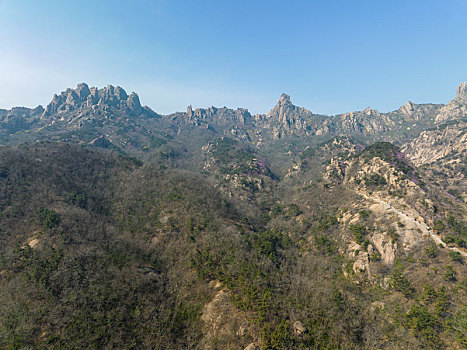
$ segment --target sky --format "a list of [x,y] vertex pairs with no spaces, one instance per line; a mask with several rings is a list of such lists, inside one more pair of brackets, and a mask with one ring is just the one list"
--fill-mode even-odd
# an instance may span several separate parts
[[267,0],[152,0],[74,0],[0,0],[0,108],[47,105],[54,94],[85,81],[90,86],[104,87],[109,84],[122,86],[128,93],[135,90],[143,104],[162,114],[185,110],[188,105],[195,107],[223,106],[248,108],[252,113],[267,113],[283,92],[290,95],[294,104],[308,108],[313,112],[331,115],[363,109],[370,106],[384,112],[396,109],[409,100],[416,103],[446,103],[454,97],[458,85],[467,79],[467,1],[461,0],[368,0],[285,1]]

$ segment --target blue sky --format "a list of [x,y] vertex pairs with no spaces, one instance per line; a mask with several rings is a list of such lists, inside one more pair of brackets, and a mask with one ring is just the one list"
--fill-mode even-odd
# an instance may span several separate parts
[[52,1],[0,0],[0,107],[47,105],[53,94],[84,81],[93,86],[120,85],[129,92],[137,91],[142,102],[161,114],[185,110],[188,104],[198,107],[221,106],[249,108],[252,113],[266,113],[283,92],[290,94],[293,102],[317,113],[334,114],[363,109],[368,106],[383,111],[394,110],[407,101],[445,103],[454,97],[456,86],[467,78],[467,1],[461,0],[322,1],[231,0],[193,1],[106,0]]

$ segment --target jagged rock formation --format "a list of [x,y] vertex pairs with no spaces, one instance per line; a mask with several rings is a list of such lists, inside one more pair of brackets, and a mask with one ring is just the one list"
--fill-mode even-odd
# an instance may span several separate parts
[[446,105],[441,108],[435,118],[435,127],[422,131],[419,136],[406,143],[402,148],[403,152],[418,166],[429,166],[429,171],[432,172],[432,176],[443,174],[443,178],[442,184],[453,196],[467,200],[467,169],[465,165],[467,160],[467,86],[464,81],[457,89],[457,94],[455,98]]
[[244,108],[238,108],[235,110],[225,107],[219,108],[212,106],[206,109],[202,108],[193,109],[191,105],[188,106],[186,114],[184,114],[182,119],[183,121],[180,127],[184,127],[183,122],[185,122],[192,126],[209,130],[214,131],[226,136],[232,136],[249,141],[255,136],[250,132],[253,128],[253,124],[252,117],[248,110]]
[[467,86],[466,82],[462,82],[458,88],[457,87],[457,92],[456,97],[440,110],[435,120],[437,124],[445,122],[449,120],[455,120],[467,117]]
[[[434,230],[440,213],[447,212],[448,208],[452,211],[452,196],[438,187],[421,178],[418,170],[398,148],[388,143],[377,143],[350,157],[344,154],[330,158],[330,164],[325,167],[324,178],[331,186],[342,184],[360,196],[360,201],[353,204],[354,210],[344,210],[339,221],[353,233],[342,241],[342,251],[355,260],[352,267],[355,274],[363,276],[385,288],[389,287],[386,280],[378,278],[380,265],[392,266],[398,256],[409,253],[421,245],[432,244],[441,244],[449,250],[465,255],[465,243],[461,243],[458,247],[449,246],[444,243],[451,239]],[[466,207],[464,202],[456,201],[460,213],[465,213]]]
[[258,118],[263,121],[263,127],[267,127],[268,123],[272,128],[272,132],[275,138],[279,138],[285,134],[294,134],[294,130],[305,134],[309,128],[307,120],[313,116],[313,113],[304,108],[293,105],[289,95],[283,93],[275,105],[268,113],[265,118]]
[[391,113],[391,114],[403,116],[409,120],[417,121],[422,120],[429,118],[433,118],[444,105],[430,104],[418,104],[408,101],[402,106],[397,110]]
[[403,150],[408,156],[417,166],[424,167],[430,172],[432,177],[437,177],[441,185],[452,195],[467,202],[467,123],[460,121],[450,125],[442,125],[435,129],[422,132],[421,135],[402,147]]
[[403,147],[403,152],[406,153],[417,166],[424,164],[432,163],[442,158],[454,153],[460,155],[467,150],[467,125],[463,122],[462,124],[452,125],[448,125],[443,128],[439,128],[432,130],[424,131],[415,139]]
[[6,110],[0,109],[0,134],[5,133],[15,133],[22,130],[26,130],[33,126],[33,125],[44,111],[43,106],[38,106],[33,109],[22,107],[15,107],[10,110]]
[[199,123],[202,121],[211,121],[215,123],[230,123],[234,124],[238,123],[244,125],[251,123],[251,115],[246,108],[238,108],[237,110],[233,110],[226,107],[218,108],[212,106],[207,109],[199,108],[193,110],[191,104],[187,109],[186,116],[188,120],[193,121]]
[[337,129],[342,129],[344,132],[352,134],[357,133],[366,133],[373,134],[387,131],[391,125],[395,123],[385,115],[379,112],[378,110],[368,107],[362,111],[342,114],[335,117],[334,126]]
[[74,122],[78,120],[84,120],[104,114],[116,114],[135,117],[143,115],[148,116],[154,113],[147,107],[142,107],[137,94],[132,92],[129,96],[124,89],[119,86],[115,87],[111,85],[101,89],[94,87],[89,88],[87,84],[82,83],[77,85],[76,89],[68,89],[59,95],[54,95],[53,99],[47,106],[41,117],[44,120],[57,120],[70,122]]
[[[383,113],[369,107],[363,110],[331,116],[315,114],[305,108],[294,105],[289,95],[283,93],[273,108],[266,114],[251,115],[247,109],[239,108],[235,110],[225,107],[194,108],[190,105],[185,112],[180,112],[165,116],[160,116],[149,108],[141,106],[137,93],[127,94],[123,88],[110,85],[100,89],[81,83],[74,89],[69,89],[54,97],[44,110],[41,106],[34,109],[15,108],[10,111],[0,110],[0,132],[2,143],[11,144],[32,140],[47,140],[112,145],[138,156],[169,144],[175,144],[191,138],[194,148],[199,149],[208,142],[226,136],[239,140],[266,152],[268,148],[278,142],[286,143],[292,140],[306,146],[327,141],[339,135],[353,136],[362,144],[382,140],[405,144],[420,136],[424,141],[430,129],[446,122],[453,123],[466,115],[466,83],[461,84],[457,90],[457,96],[446,105],[406,103],[395,111]],[[411,155],[430,154],[431,147],[448,135],[440,135],[424,150],[422,141],[418,141],[403,148]],[[450,153],[446,146],[440,146],[435,153],[436,157]],[[465,146],[461,138],[460,144],[451,149],[459,152]],[[449,127],[450,136],[460,136],[461,130],[453,134],[454,127]]]

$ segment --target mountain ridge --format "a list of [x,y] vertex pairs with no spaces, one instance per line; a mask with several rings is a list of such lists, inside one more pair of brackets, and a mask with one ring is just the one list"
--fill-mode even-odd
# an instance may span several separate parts
[[[125,89],[118,85],[114,86],[110,84],[102,88],[90,87],[87,83],[83,82],[77,84],[77,88],[67,88],[59,94],[54,94],[51,102],[48,103],[46,107],[47,114],[53,114],[47,107],[52,108],[60,100],[67,99],[71,102],[78,98],[82,99],[89,97],[89,101],[95,101],[97,105],[102,96],[111,101],[113,96],[119,99],[131,97],[136,108],[141,107],[138,94],[133,91],[129,96],[126,92]],[[282,93],[275,106],[274,105],[268,113],[258,113],[254,115],[269,115],[272,111],[279,104],[289,105],[293,107],[302,109],[311,114],[324,115],[330,117],[352,113],[373,111],[380,113],[375,109],[368,107],[362,110],[333,114],[325,114],[315,113],[304,107],[299,107],[291,103],[290,94]],[[407,115],[415,106],[441,105],[442,106],[447,105],[442,103],[435,104],[431,103],[415,103],[409,100],[397,109],[382,113],[386,114],[404,110]],[[462,81],[456,89],[456,96],[448,103],[453,101],[466,103],[467,99],[467,83]],[[17,106],[13,107],[9,110],[0,108],[0,111],[11,111],[18,108],[30,109],[43,108],[42,104],[35,107]],[[228,107],[218,107],[213,106],[209,107],[198,107],[195,109],[224,108]],[[173,112],[165,115],[172,115],[180,112]],[[237,107],[237,109],[249,109],[242,107]],[[188,108],[193,108],[191,104]],[[144,106],[150,109],[150,107]]]

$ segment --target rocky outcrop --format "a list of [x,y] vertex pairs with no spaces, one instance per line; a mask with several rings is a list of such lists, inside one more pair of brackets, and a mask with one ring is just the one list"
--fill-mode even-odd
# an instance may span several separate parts
[[440,124],[450,120],[456,120],[461,119],[467,117],[467,86],[466,82],[462,82],[457,88],[457,92],[456,97],[440,110],[438,114],[435,119],[436,123]]
[[22,130],[26,130],[36,123],[44,111],[43,107],[39,105],[35,108],[32,109],[23,107],[15,107],[10,110],[0,110],[0,132],[3,131],[9,133],[15,133]]
[[358,112],[353,112],[344,114],[337,116],[340,128],[344,131],[348,133],[370,133],[372,134],[380,132],[384,132],[388,130],[390,126],[394,124],[392,120],[385,115],[380,113],[378,110],[368,107],[362,111]]
[[67,89],[59,95],[54,95],[52,100],[47,106],[41,117],[43,119],[68,119],[79,116],[83,116],[89,110],[119,111],[131,115],[137,116],[144,112],[144,110],[141,105],[137,94],[133,92],[128,96],[125,90],[118,86],[109,85],[101,89],[94,87],[90,87],[84,83],[79,83],[75,89]]
[[456,99],[455,97],[456,102],[464,104],[467,104],[467,84],[466,82],[462,82],[457,88]]
[[[218,343],[219,339],[223,339],[223,344],[225,348],[234,349],[241,349],[239,343],[244,343],[252,340],[252,332],[249,320],[250,315],[236,309],[232,302],[230,292],[222,289],[218,282],[215,287],[216,293],[213,299],[204,306],[201,316],[203,323],[202,329],[203,335],[199,348],[208,350],[221,348]],[[255,349],[251,344],[247,348]]]
[[422,132],[418,138],[403,146],[402,151],[418,166],[424,164],[433,163],[439,159],[455,153],[461,154],[463,152],[467,151],[467,123],[461,123],[454,125],[449,125],[443,128],[439,128],[432,130]]
[[236,124],[245,125],[250,123],[252,118],[251,114],[244,108],[239,108],[235,110],[227,108],[228,107],[217,108],[213,106],[206,109],[201,108],[193,109],[191,105],[187,109],[186,116],[188,120],[200,124],[206,121],[210,121],[214,124],[224,123],[229,124]]
[[299,336],[304,334],[307,332],[307,328],[305,327],[301,321],[295,321],[293,325],[294,334]]
[[407,121],[423,121],[430,120],[434,119],[436,115],[439,111],[444,105],[436,104],[418,104],[408,101],[402,106],[397,110],[390,113],[391,117],[396,120],[401,117]]
[[313,113],[308,110],[304,108],[293,105],[289,95],[283,93],[279,99],[274,107],[270,110],[266,116],[266,119],[273,122],[274,125],[278,122],[281,127],[286,130],[291,130],[296,129],[300,131],[306,130],[307,126],[307,120],[313,116]]

